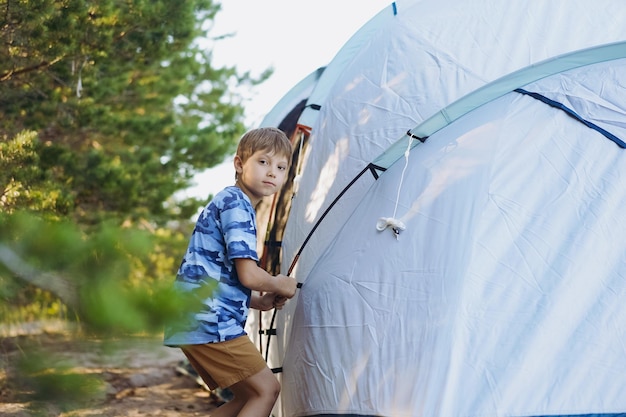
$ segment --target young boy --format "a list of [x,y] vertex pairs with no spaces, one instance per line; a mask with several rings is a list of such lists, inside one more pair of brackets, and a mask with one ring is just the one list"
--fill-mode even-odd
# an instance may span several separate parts
[[[228,387],[234,395],[233,399],[218,408],[211,416],[215,417],[236,416],[269,416],[280,391],[279,383],[244,330],[249,308],[265,311],[275,308],[281,309],[287,300],[296,294],[296,280],[284,275],[272,276],[257,265],[255,208],[262,198],[277,193],[285,182],[291,158],[291,144],[283,132],[274,128],[260,128],[249,131],[240,140],[234,161],[236,185],[227,187],[216,195],[200,214],[190,240],[188,249],[177,274],[175,287],[189,299],[179,322],[165,330],[164,345],[180,347],[194,368],[211,389]],[[251,291],[263,292],[262,296]]]

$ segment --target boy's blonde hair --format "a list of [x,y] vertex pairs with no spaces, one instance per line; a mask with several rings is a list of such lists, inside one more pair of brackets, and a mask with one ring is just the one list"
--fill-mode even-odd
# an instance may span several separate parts
[[284,132],[279,129],[271,127],[264,127],[251,130],[243,135],[239,142],[236,154],[244,164],[251,155],[260,150],[265,150],[286,157],[289,164],[291,163],[292,151],[292,147],[291,143]]

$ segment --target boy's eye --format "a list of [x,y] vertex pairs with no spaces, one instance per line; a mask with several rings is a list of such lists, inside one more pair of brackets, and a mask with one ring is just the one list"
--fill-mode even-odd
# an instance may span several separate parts
[[287,169],[286,166],[279,166],[278,169],[283,171]]

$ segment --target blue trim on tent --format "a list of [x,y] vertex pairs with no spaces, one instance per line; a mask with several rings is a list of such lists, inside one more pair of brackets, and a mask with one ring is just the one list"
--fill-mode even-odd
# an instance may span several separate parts
[[[608,61],[626,58],[626,41],[598,46],[568,53],[529,66],[502,77],[479,88],[445,107],[410,130],[410,136],[416,136],[420,138],[427,138],[471,111],[487,103],[526,85],[544,78],[569,70]],[[401,158],[405,151],[407,139],[403,136],[391,145],[372,162],[379,166],[388,168]],[[416,141],[411,144],[412,149],[422,142]]]
[[585,119],[579,115],[573,110],[561,103],[546,97],[538,93],[528,91],[521,88],[513,90],[516,92],[527,95],[552,107],[562,110],[570,116],[592,129],[597,131],[616,144],[621,148],[626,148],[626,143],[613,134],[609,132],[597,125]]

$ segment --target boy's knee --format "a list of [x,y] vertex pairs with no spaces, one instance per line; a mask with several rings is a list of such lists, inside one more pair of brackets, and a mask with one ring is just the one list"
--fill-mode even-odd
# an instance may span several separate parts
[[268,395],[272,396],[275,400],[277,399],[279,395],[281,390],[281,386],[278,380],[274,378],[274,382],[272,384],[268,384]]
[[281,386],[278,380],[269,369],[265,369],[257,374],[242,382],[240,387],[237,385],[237,391],[241,391],[243,395],[251,398],[253,397],[262,398],[267,401],[275,401],[278,397],[281,390]]
[[268,402],[275,403],[277,400],[280,393],[281,387],[276,377],[271,379],[266,379],[263,384],[257,387],[257,395],[261,398]]

